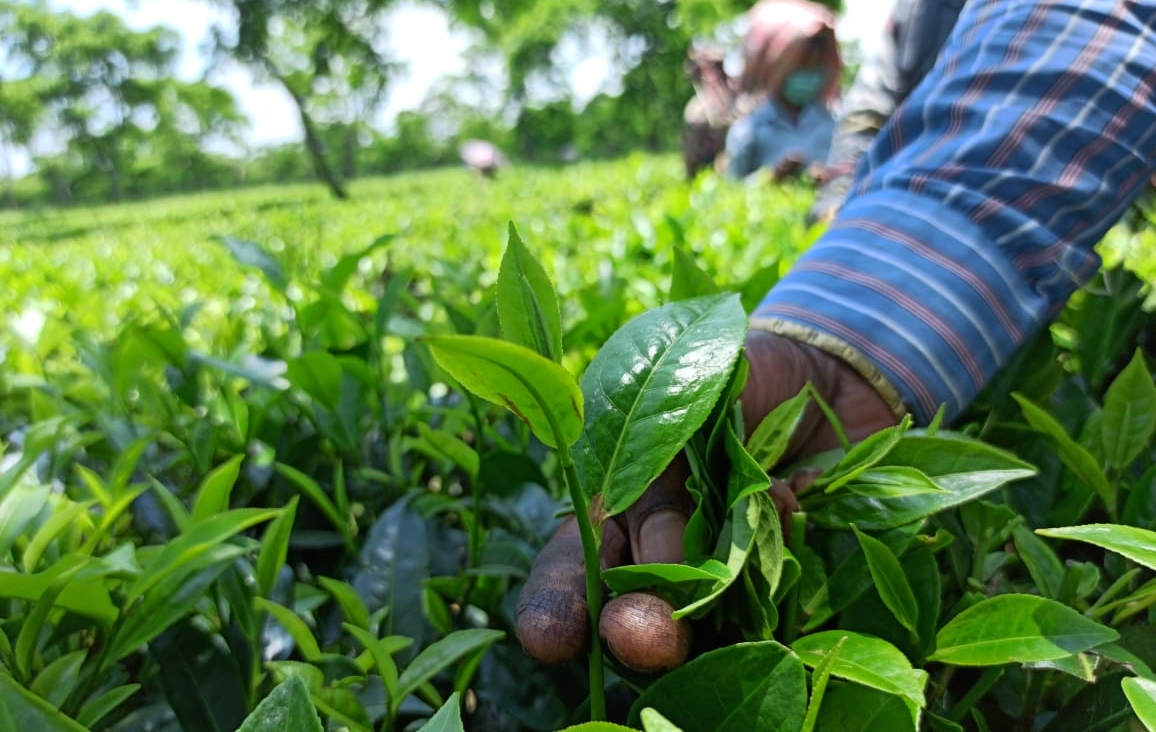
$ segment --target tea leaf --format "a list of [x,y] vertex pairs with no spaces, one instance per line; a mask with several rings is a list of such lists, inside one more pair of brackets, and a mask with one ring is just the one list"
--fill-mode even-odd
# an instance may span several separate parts
[[238,264],[256,268],[277,291],[284,293],[288,282],[280,261],[258,244],[226,235],[214,237],[224,244]]
[[913,590],[896,556],[879,540],[862,533],[858,528],[852,525],[853,529],[866,558],[868,567],[876,589],[884,604],[900,624],[917,637],[918,607]]
[[321,650],[313,633],[304,620],[297,615],[292,609],[262,598],[254,598],[254,605],[260,611],[268,613],[289,633],[301,654],[308,661],[314,661],[322,655]]
[[572,376],[558,364],[522,346],[495,339],[476,336],[443,335],[424,337],[420,340],[428,345],[437,363],[464,387],[482,398],[509,409],[529,426],[539,440],[551,447],[565,449],[577,440],[582,431],[583,409],[583,396]]
[[719,286],[701,269],[690,255],[682,246],[675,246],[672,253],[673,265],[670,288],[668,299],[672,302],[690,299],[697,297],[715,295],[720,292]]
[[459,692],[454,692],[434,715],[423,725],[419,728],[419,732],[464,732],[464,728],[461,713],[461,702]]
[[240,468],[244,455],[236,455],[216,468],[205,477],[197,491],[192,513],[192,519],[194,523],[228,510],[230,497],[232,491],[240,472]]
[[1025,526],[1019,525],[1013,529],[1013,539],[1017,552],[1042,595],[1050,599],[1059,599],[1059,591],[1063,578],[1064,568],[1058,556],[1040,539]]
[[798,394],[779,405],[764,418],[747,441],[746,449],[762,470],[769,471],[775,466],[786,452],[790,439],[802,418],[810,399],[809,387],[805,387]]
[[1052,439],[1056,444],[1058,456],[1065,466],[1100,497],[1106,506],[1112,506],[1114,502],[1114,492],[1096,458],[1085,448],[1069,436],[1058,422],[1049,414],[1022,395],[1017,393],[1011,395],[1020,405],[1025,418],[1032,428]]
[[345,620],[349,623],[361,628],[370,629],[370,614],[365,604],[355,590],[347,583],[325,577],[318,577],[317,581],[337,602],[342,611]]
[[88,700],[81,708],[77,716],[77,721],[86,728],[92,728],[103,718],[127,700],[141,688],[141,684],[133,683],[115,687]]
[[655,709],[648,707],[642,710],[640,716],[644,732],[683,732],[679,727],[675,725]]
[[1078,540],[1098,546],[1120,554],[1156,572],[1156,532],[1136,527],[1111,524],[1088,524],[1080,526],[1043,529],[1036,530],[1037,534],[1054,538]]
[[1110,467],[1123,468],[1131,464],[1148,445],[1156,429],[1156,385],[1145,364],[1142,351],[1137,349],[1131,361],[1115,379],[1105,394],[1101,426],[1101,435],[1106,464]]
[[293,495],[280,514],[269,524],[262,538],[261,547],[257,560],[256,575],[257,589],[261,597],[269,598],[273,591],[278,575],[285,563],[300,496]]
[[710,414],[729,377],[746,334],[746,318],[736,295],[723,295],[674,303],[641,314],[614,333],[594,358],[582,378],[582,392],[586,400],[585,426],[572,452],[589,499],[601,494],[607,517],[627,509],[670,462]]
[[837,730],[841,732],[877,732],[883,730],[890,732],[915,732],[918,728],[919,708],[912,709],[912,703],[906,699],[853,683],[837,685],[829,691],[820,710],[816,730]]
[[341,535],[347,547],[353,550],[356,546],[356,538],[349,518],[339,510],[337,506],[317,481],[309,475],[289,465],[282,463],[276,463],[274,467],[277,472],[284,476],[313,502],[329,520],[332,525]]
[[304,681],[298,676],[291,676],[276,687],[266,698],[262,700],[244,722],[237,732],[323,732],[323,727]]
[[1008,594],[994,596],[968,608],[948,622],[939,632],[936,639],[936,651],[927,659],[958,666],[992,666],[1010,663],[1023,663],[1062,658],[1115,640],[1120,636],[1116,631],[1086,618],[1075,610],[1053,600],[1031,595]]
[[1144,678],[1127,677],[1122,680],[1121,684],[1124,692],[1136,715],[1150,732],[1156,732],[1156,682]]
[[637,699],[631,709],[628,724],[638,727],[642,709],[651,707],[683,730],[711,730],[715,732],[748,732],[754,729],[767,732],[793,732],[801,727],[806,705],[806,681],[803,666],[796,655],[773,640],[753,643],[740,643],[708,652],[654,681]]
[[1009,453],[977,441],[946,433],[936,437],[909,434],[892,447],[877,464],[882,467],[901,466],[919,470],[929,478],[939,490],[880,497],[855,493],[853,477],[840,490],[827,494],[804,495],[800,501],[810,520],[821,526],[842,528],[854,523],[863,530],[878,531],[904,525],[983,496],[1010,482],[1035,475],[1035,469]]
[[898,444],[910,428],[911,420],[908,416],[898,425],[884,429],[869,436],[852,447],[839,461],[836,465],[826,471],[815,480],[813,488],[824,488],[827,493],[833,492],[875,465],[884,459],[889,452]]
[[291,385],[301,390],[318,404],[331,412],[337,412],[341,404],[342,384],[342,366],[336,357],[326,351],[308,351],[286,362],[285,377]]
[[422,684],[432,679],[436,674],[464,657],[486,648],[504,636],[504,631],[477,628],[457,631],[427,646],[413,659],[402,673],[398,681],[397,696],[390,702],[399,704],[407,696],[412,693]]
[[831,667],[831,675],[910,700],[921,708],[925,704],[923,688],[927,674],[913,668],[907,657],[893,645],[885,640],[844,630],[833,630],[803,636],[794,642],[791,647],[806,666],[819,667],[837,647],[838,654]]
[[803,725],[802,732],[813,732],[819,711],[830,677],[832,668],[847,638],[845,635],[830,650],[813,670],[811,681],[811,695],[808,705]]
[[0,730],[19,732],[35,730],[39,732],[86,732],[86,728],[65,715],[43,699],[22,688],[11,676],[0,674]]
[[499,268],[496,290],[497,310],[503,338],[510,342],[524,347],[556,363],[561,362],[562,350],[561,321],[559,307],[554,287],[542,265],[525,246],[514,225],[511,221],[508,226],[508,243]]

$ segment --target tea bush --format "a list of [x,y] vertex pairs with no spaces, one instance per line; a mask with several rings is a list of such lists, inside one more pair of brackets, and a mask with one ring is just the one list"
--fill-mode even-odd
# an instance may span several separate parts
[[[492,181],[455,169],[358,183],[349,202],[333,202],[313,187],[279,187],[103,208],[1,214],[0,371],[0,729],[395,729],[554,730],[589,718],[589,674],[579,663],[544,669],[528,660],[511,634],[513,605],[533,558],[567,504],[568,440],[553,439],[490,401],[438,346],[464,342],[549,361],[564,384],[589,368],[637,368],[611,347],[612,335],[681,307],[742,315],[807,246],[807,189],[734,184],[707,177],[687,186],[673,157],[637,157],[613,163],[508,170]],[[785,546],[758,487],[774,444],[746,445],[730,426],[725,402],[741,381],[730,360],[706,376],[720,401],[707,423],[753,461],[719,478],[713,514],[751,539],[737,554],[705,540],[697,579],[668,590],[695,617],[744,642],[707,653],[658,680],[608,665],[606,706],[613,720],[645,729],[1124,729],[1154,720],[1152,606],[1156,601],[1155,388],[1150,374],[1154,235],[1141,214],[1109,235],[1103,276],[1079,293],[1056,325],[1020,354],[951,432],[900,427],[829,460],[828,483],[802,498],[806,512]],[[500,302],[518,294],[501,276],[510,220],[558,305],[557,320],[526,321],[523,336],[512,336]],[[614,590],[671,578],[607,576]]]

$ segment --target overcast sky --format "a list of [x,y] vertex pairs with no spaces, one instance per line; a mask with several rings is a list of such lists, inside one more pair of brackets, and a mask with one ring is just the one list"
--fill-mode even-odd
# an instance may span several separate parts
[[[445,18],[438,10],[414,4],[402,4],[394,14],[388,42],[397,57],[409,65],[405,74],[390,86],[384,119],[391,119],[400,111],[417,107],[435,81],[443,76],[461,73],[464,69],[461,53],[467,42],[462,34],[450,31]],[[201,0],[52,0],[51,5],[58,9],[68,9],[83,15],[106,8],[122,16],[131,27],[140,28],[163,25],[179,30],[185,41],[178,72],[185,78],[197,78],[203,70],[204,63],[198,49],[212,23],[221,17],[220,10]],[[252,122],[249,138],[255,144],[299,139],[300,133],[296,115],[285,93],[277,87],[256,85],[245,69],[232,69],[213,81],[229,87]],[[876,44],[892,0],[843,0],[847,10],[840,22],[840,38],[858,41],[863,49]],[[578,99],[588,99],[598,92],[608,67],[604,58],[591,57],[578,62],[571,77]]]

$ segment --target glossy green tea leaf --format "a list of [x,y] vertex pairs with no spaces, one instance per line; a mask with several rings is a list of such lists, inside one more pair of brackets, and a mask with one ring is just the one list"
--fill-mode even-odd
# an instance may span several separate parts
[[422,337],[438,364],[467,389],[486,400],[507,408],[528,425],[537,437],[548,446],[563,449],[573,444],[582,432],[583,418],[583,395],[573,377],[558,364],[522,346],[495,339],[473,336],[443,336]]
[[302,656],[308,661],[313,661],[323,655],[312,631],[305,622],[290,608],[262,598],[254,598],[254,605],[260,611],[267,613],[289,633]]
[[1037,534],[1053,538],[1068,539],[1086,542],[1117,553],[1156,572],[1156,531],[1130,526],[1111,524],[1088,524],[1086,525],[1035,530]]
[[1007,452],[972,439],[955,434],[941,432],[936,437],[906,434],[875,464],[882,467],[897,466],[913,468],[927,476],[939,490],[880,497],[856,493],[852,477],[839,490],[829,493],[804,495],[800,502],[811,521],[823,527],[843,528],[853,523],[866,531],[878,531],[901,526],[976,499],[996,490],[1009,482],[1030,477],[1036,472],[1033,467]]
[[645,690],[632,706],[628,723],[637,728],[643,708],[653,708],[672,723],[684,730],[711,730],[715,732],[749,732],[756,729],[765,732],[797,732],[801,727],[806,705],[806,681],[803,666],[796,655],[773,640],[754,643],[740,643],[708,652],[658,679]]
[[[706,583],[713,585],[717,582],[734,580],[730,569],[717,559],[709,558],[699,563],[685,564],[651,563],[636,565],[626,565],[603,570],[602,579],[611,590],[618,594],[659,586],[680,594],[677,589],[679,585]],[[689,593],[691,589],[682,591]]]
[[719,287],[698,265],[687,251],[682,246],[674,246],[672,255],[673,263],[670,288],[668,300],[673,302],[705,296],[716,295],[721,291]]
[[1156,384],[1146,366],[1142,351],[1137,349],[1132,359],[1111,384],[1105,395],[1101,423],[1101,438],[1107,467],[1122,469],[1131,464],[1149,444],[1156,429]]
[[1127,677],[1122,680],[1121,685],[1126,696],[1136,716],[1144,725],[1149,732],[1156,732],[1156,681],[1135,677]]
[[752,496],[744,496],[733,508],[723,528],[716,551],[716,559],[725,564],[728,571],[728,576],[715,582],[690,603],[676,610],[672,615],[676,620],[685,617],[699,618],[704,615],[741,573],[755,540],[755,535],[760,525],[760,517],[763,504]]
[[500,265],[496,288],[497,311],[504,339],[527,348],[553,362],[560,362],[562,354],[562,334],[560,312],[554,287],[542,265],[525,246],[514,225],[511,221],[508,226],[508,243]]
[[678,726],[674,724],[655,709],[648,707],[642,710],[640,714],[640,719],[644,732],[684,732]]
[[918,707],[913,711],[910,704],[902,698],[854,683],[839,684],[828,691],[819,712],[818,721],[815,729],[821,732],[831,731],[846,732],[913,732],[917,731]]
[[439,672],[469,655],[485,649],[504,636],[504,632],[498,630],[478,628],[457,631],[425,647],[409,664],[399,678],[396,699],[398,703],[421,685],[432,679]]
[[779,405],[759,423],[747,441],[746,449],[762,470],[769,471],[777,464],[787,450],[790,438],[801,421],[810,400],[809,386],[798,394]]
[[204,479],[198,489],[195,498],[191,517],[193,522],[198,522],[211,516],[216,515],[228,510],[230,497],[233,488],[239,475],[241,465],[244,455],[235,455],[209,473]]
[[10,675],[0,673],[0,730],[7,732],[21,732],[35,730],[39,732],[86,732],[86,728],[64,714],[43,699],[20,686]]
[[454,692],[430,719],[419,728],[419,732],[464,732],[464,728],[461,713],[461,701],[459,692]]
[[1025,663],[1050,660],[1072,655],[1115,640],[1120,636],[1115,630],[1088,619],[1075,610],[1055,601],[1032,595],[1008,594],[994,596],[968,608],[948,622],[939,632],[936,639],[936,650],[928,659],[952,665],[965,666],[994,666],[1012,663]]
[[301,677],[293,675],[279,684],[266,698],[262,700],[244,722],[237,732],[323,732],[323,726],[311,699],[309,690]]
[[830,669],[831,675],[910,700],[921,708],[925,703],[923,689],[927,674],[913,668],[906,656],[892,644],[879,638],[843,630],[833,630],[803,636],[795,641],[791,647],[808,667],[819,667],[837,646],[839,651]]
[[844,636],[826,653],[821,661],[814,667],[811,677],[811,693],[804,721],[801,732],[813,732],[831,674],[832,667],[848,637]]
[[96,727],[97,723],[131,697],[141,688],[141,684],[133,683],[114,687],[86,701],[77,715],[77,721],[86,728]]
[[898,425],[881,430],[856,443],[835,465],[827,470],[815,480],[813,487],[829,493],[834,491],[884,459],[889,452],[896,446],[910,428],[911,420],[908,416]]
[[1012,536],[1017,553],[1028,570],[1030,575],[1043,596],[1052,599],[1059,599],[1059,593],[1064,574],[1064,566],[1054,551],[1028,528],[1021,524],[1013,529]]
[[917,626],[919,611],[915,596],[907,577],[897,557],[879,540],[863,533],[853,525],[853,529],[867,562],[868,568],[877,591],[884,604],[900,624],[914,635],[918,634]]
[[845,483],[848,489],[861,496],[885,499],[928,493],[942,492],[944,490],[920,470],[906,466],[874,466],[863,470]]
[[589,499],[602,495],[604,515],[613,516],[629,507],[707,419],[726,384],[745,337],[748,322],[736,295],[722,295],[667,304],[637,316],[613,334],[592,360],[581,381],[586,403],[585,426],[572,452]]
[[1114,492],[1102,468],[1094,456],[1084,447],[1068,435],[1062,426],[1049,413],[1032,402],[1021,394],[1012,394],[1013,398],[1019,403],[1025,418],[1034,430],[1043,434],[1056,443],[1057,453],[1063,464],[1108,505],[1112,504]]
[[300,497],[296,495],[291,497],[280,514],[269,524],[263,536],[257,560],[256,573],[257,588],[261,597],[270,598],[278,576],[287,559],[290,540]]

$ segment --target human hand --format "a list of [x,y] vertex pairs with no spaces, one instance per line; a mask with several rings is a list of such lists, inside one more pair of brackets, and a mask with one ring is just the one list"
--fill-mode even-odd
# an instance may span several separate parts
[[802,157],[795,153],[791,153],[782,158],[775,166],[772,172],[773,180],[776,182],[795,177],[802,173],[805,165],[805,161]]
[[[750,331],[744,352],[751,369],[741,396],[743,419],[748,435],[777,405],[792,398],[809,382],[835,412],[850,440],[858,440],[896,423],[894,414],[874,388],[847,364],[809,345],[762,331]],[[561,663],[580,656],[588,646],[589,636],[582,546],[575,518],[565,521],[537,557],[515,610],[515,631],[526,652],[543,663]],[[630,564],[683,562],[683,535],[694,505],[684,485],[689,472],[684,458],[678,457],[629,510],[602,523],[601,565],[603,569]],[[687,653],[686,632],[670,619],[671,607],[646,597],[646,602],[631,602],[633,613],[629,623],[608,622],[605,611],[599,633],[611,651],[627,666],[644,672],[673,668],[684,661]],[[784,461],[791,461],[840,446],[838,436],[819,410],[812,403],[793,437]],[[798,508],[793,495],[798,486],[789,481],[774,481],[771,491],[781,516]]]

